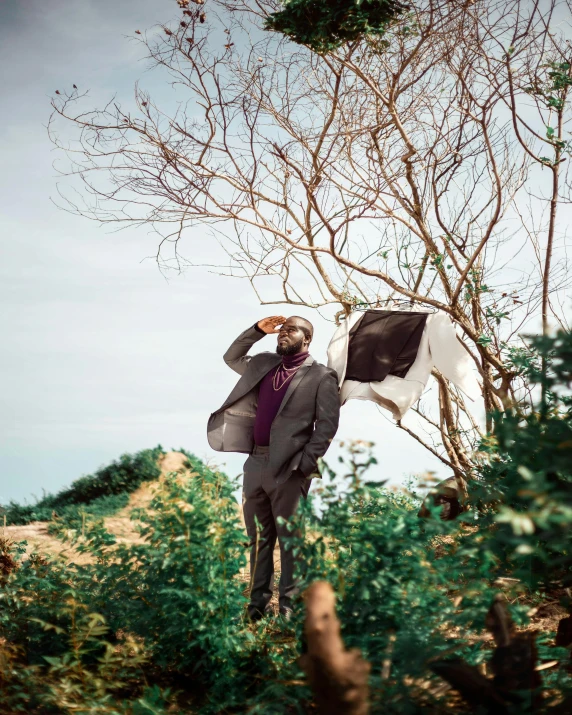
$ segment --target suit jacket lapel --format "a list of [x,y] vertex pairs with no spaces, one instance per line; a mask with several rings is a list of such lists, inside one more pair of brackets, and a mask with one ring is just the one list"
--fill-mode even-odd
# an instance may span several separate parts
[[250,363],[247,369],[230,394],[224,403],[218,411],[225,409],[245,395],[256,386],[256,385],[270,370],[281,362],[281,357],[277,354],[268,353],[268,357],[264,360],[258,359],[254,365]]
[[296,373],[288,387],[278,411],[276,415],[275,419],[279,416],[294,391],[300,383],[303,378],[307,373],[314,361],[313,357],[309,355],[308,357]]

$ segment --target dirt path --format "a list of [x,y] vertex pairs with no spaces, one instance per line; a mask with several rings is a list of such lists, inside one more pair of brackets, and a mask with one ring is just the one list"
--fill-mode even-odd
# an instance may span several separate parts
[[[65,553],[69,554],[70,559],[76,560],[84,558],[68,546],[49,534],[47,530],[48,522],[31,522],[31,524],[15,526],[7,526],[5,530],[6,537],[11,539],[16,542],[27,541],[26,553],[34,552],[54,554]],[[0,528],[0,535],[4,530]]]
[[[167,452],[160,460],[161,475],[158,480],[144,483],[131,494],[128,504],[113,516],[104,518],[105,528],[115,535],[119,542],[132,543],[141,540],[136,530],[136,522],[132,521],[130,517],[132,510],[136,508],[144,508],[149,505],[162,479],[169,473],[175,472],[185,476],[192,477],[192,471],[185,469],[186,456],[178,452]],[[90,560],[86,554],[81,554],[48,533],[48,522],[37,521],[26,525],[7,526],[5,530],[5,536],[17,542],[27,540],[26,554],[35,551],[42,553],[57,554],[65,553],[73,562],[84,563]],[[0,526],[0,534],[3,532]]]
[[[137,531],[137,522],[131,519],[131,514],[134,509],[140,509],[148,507],[161,483],[166,475],[174,472],[184,479],[193,477],[193,472],[185,468],[186,456],[180,452],[172,451],[165,454],[160,460],[161,475],[158,480],[144,483],[130,495],[129,502],[125,507],[112,516],[104,518],[104,523],[107,530],[115,535],[119,543],[133,543],[140,542],[141,538]],[[48,522],[33,522],[26,525],[6,527],[5,536],[18,542],[27,541],[26,554],[34,552],[53,554],[65,554],[68,559],[77,563],[87,563],[90,559],[89,555],[79,553],[74,549],[48,533]],[[274,553],[275,568],[278,572],[280,568],[280,558],[278,545]],[[241,506],[237,505],[238,510],[244,527],[244,522]],[[248,578],[248,572],[246,568],[243,576]],[[3,530],[0,526],[0,536]]]

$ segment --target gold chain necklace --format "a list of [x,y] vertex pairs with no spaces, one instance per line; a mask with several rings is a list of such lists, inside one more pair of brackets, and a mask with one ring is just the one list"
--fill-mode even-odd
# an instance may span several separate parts
[[[274,391],[278,391],[282,389],[287,382],[293,377],[301,366],[298,366],[294,368],[289,369],[285,368],[281,365],[279,365],[276,370],[272,379],[272,384]],[[277,386],[278,382],[277,381],[277,377],[279,373],[281,368],[290,373],[286,379],[282,383],[278,388]]]

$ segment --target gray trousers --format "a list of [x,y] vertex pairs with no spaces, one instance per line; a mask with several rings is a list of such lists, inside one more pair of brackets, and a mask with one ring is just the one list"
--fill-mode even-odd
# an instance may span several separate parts
[[273,553],[277,537],[280,545],[281,573],[279,585],[279,608],[291,608],[291,601],[297,590],[294,578],[294,568],[295,558],[291,549],[286,550],[283,543],[283,537],[291,535],[285,525],[277,524],[278,516],[287,520],[295,513],[301,498],[306,498],[309,491],[311,481],[298,472],[294,472],[286,482],[279,485],[269,473],[268,464],[268,448],[256,447],[254,451],[248,458],[244,466],[243,497],[243,512],[251,551],[250,558],[251,586],[249,610],[263,612],[272,597],[274,581],[274,568]]

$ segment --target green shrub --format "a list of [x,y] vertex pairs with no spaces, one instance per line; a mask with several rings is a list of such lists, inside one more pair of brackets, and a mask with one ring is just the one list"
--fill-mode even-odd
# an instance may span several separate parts
[[281,32],[297,43],[306,45],[315,51],[320,53],[330,51],[349,41],[355,40],[364,34],[383,35],[391,21],[405,10],[407,6],[397,0],[286,0],[283,9],[269,16],[265,24],[265,29]]
[[72,504],[88,504],[96,499],[114,494],[133,491],[143,482],[157,479],[160,475],[158,460],[164,453],[163,449],[159,446],[153,449],[144,450],[134,455],[124,454],[118,460],[99,470],[93,475],[83,477],[73,482],[70,488],[59,493],[56,497],[56,507],[62,507]]
[[[224,476],[202,468],[201,474],[192,478],[168,477],[149,508],[136,515],[142,519],[145,543],[117,545],[100,521],[85,521],[85,539],[77,531],[73,539],[79,551],[89,553],[93,560],[88,564],[67,563],[61,558],[44,559],[36,556],[25,561],[13,550],[21,565],[8,573],[0,593],[0,640],[5,639],[11,649],[1,677],[0,711],[35,713],[52,712],[67,687],[76,689],[66,712],[128,712],[142,699],[147,682],[161,680],[158,693],[170,693],[170,685],[184,683],[188,696],[201,702],[201,712],[220,713],[221,702],[231,707],[244,703],[257,640],[245,620],[244,580],[239,576],[246,563],[245,539],[233,493],[235,486]],[[128,644],[137,643],[138,658],[134,660]],[[102,664],[118,671],[114,677],[102,669]],[[106,704],[107,710],[89,710]]]
[[16,579],[6,586],[1,603],[4,608],[0,612],[0,633],[9,640],[0,647],[0,712],[45,715],[67,713],[97,713],[113,715],[166,715],[174,696],[169,689],[148,685],[146,677],[148,661],[143,644],[129,636],[119,639],[112,634],[112,643],[107,639],[109,628],[101,614],[91,613],[75,588],[69,585],[69,570],[40,559],[31,559],[21,565]]
[[[22,548],[0,540],[0,713],[192,713],[250,713],[284,715],[311,711],[310,694],[297,662],[304,648],[301,602],[294,622],[287,626],[270,618],[253,627],[245,620],[246,540],[233,496],[236,484],[187,455],[196,477],[172,475],[165,480],[149,508],[134,515],[142,521],[142,543],[117,544],[99,519],[90,519],[73,532],[76,548],[91,555],[88,564],[67,563],[60,557],[47,560],[36,555],[22,562]],[[418,501],[365,480],[372,460],[367,445],[353,444],[334,481],[317,487],[291,523],[290,547],[301,553],[301,589],[316,579],[327,579],[336,589],[345,646],[359,648],[371,664],[371,713],[443,713],[468,711],[431,670],[431,663],[455,656],[470,665],[488,663],[492,652],[484,621],[494,595],[503,590],[516,625],[526,625],[531,606],[565,598],[571,575],[569,527],[572,520],[570,407],[571,335],[561,334],[553,338],[533,340],[532,352],[519,356],[532,388],[539,391],[537,403],[498,417],[495,434],[484,441],[477,476],[470,493],[473,509],[452,522],[442,522],[436,506],[430,519],[417,518]],[[534,712],[550,714],[552,701],[572,696],[569,650],[554,645],[554,633],[543,632],[537,639],[539,662],[552,665],[542,672],[542,696]],[[512,712],[527,713],[533,697],[515,702]],[[99,501],[100,516],[113,502]],[[314,494],[322,491],[319,510]],[[78,518],[71,508],[66,519]]]
[[161,473],[158,463],[159,457],[164,454],[163,447],[159,446],[153,449],[143,450],[133,455],[125,454],[111,464],[101,468],[92,475],[81,477],[66,488],[54,495],[46,495],[34,505],[21,505],[11,501],[3,510],[9,525],[51,520],[54,512],[61,517],[66,518],[65,514],[74,515],[80,506],[89,506],[88,512],[101,516],[109,516],[127,503],[124,496],[114,500],[114,496],[129,494],[146,481],[157,479]]
[[522,367],[528,375],[530,386],[540,394],[536,404],[523,406],[498,416],[495,434],[486,439],[483,445],[485,456],[473,496],[480,513],[482,526],[490,533],[482,546],[496,559],[498,575],[516,577],[533,589],[556,592],[572,585],[572,553],[570,549],[570,525],[572,521],[572,399],[570,391],[572,376],[572,334],[562,331],[553,337],[535,338],[531,341],[532,350],[521,356]]
[[[389,703],[399,703],[399,713],[414,713],[437,706],[437,698],[432,695],[438,679],[429,672],[427,662],[446,652],[452,646],[470,662],[482,660],[481,648],[472,648],[473,637],[482,630],[484,616],[494,592],[485,579],[479,579],[477,592],[465,591],[467,566],[439,546],[443,540],[463,540],[467,528],[463,522],[452,523],[442,522],[438,517],[425,521],[418,519],[418,502],[403,494],[390,491],[379,484],[364,481],[372,459],[363,445],[354,445],[350,450],[350,460],[342,460],[353,485],[343,499],[335,486],[324,486],[321,497],[325,508],[319,516],[309,503],[297,517],[299,529],[307,535],[301,542],[293,535],[291,544],[303,554],[302,589],[316,580],[327,580],[335,589],[338,599],[337,611],[346,647],[357,647],[374,666],[371,673],[372,712],[386,713]],[[461,593],[471,611],[460,612],[454,600]],[[389,658],[389,673],[382,673],[381,664]],[[484,608],[481,619],[474,616]],[[424,682],[424,688],[415,686],[416,682]]]
[[0,514],[6,517],[6,521],[8,525],[27,524],[34,521],[46,521],[50,519],[54,509],[53,505],[56,496],[50,495],[46,495],[35,504],[22,504],[12,501],[0,508]]

